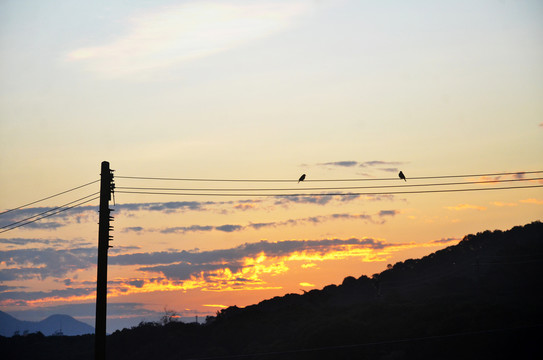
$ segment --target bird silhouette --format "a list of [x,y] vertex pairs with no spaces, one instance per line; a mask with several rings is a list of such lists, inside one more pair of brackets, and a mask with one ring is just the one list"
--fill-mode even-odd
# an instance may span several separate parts
[[406,181],[406,178],[402,171],[400,171],[398,175],[400,178],[400,179],[404,179],[402,180]]
[[305,180],[306,176],[306,174],[302,174],[298,181],[298,183]]

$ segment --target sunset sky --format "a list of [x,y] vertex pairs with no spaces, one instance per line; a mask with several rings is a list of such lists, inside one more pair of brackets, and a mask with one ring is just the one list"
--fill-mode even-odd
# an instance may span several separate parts
[[[109,253],[108,331],[159,319],[166,307],[192,322],[232,305],[245,306],[268,298],[340,284],[346,276],[371,275],[398,261],[420,257],[459,242],[464,235],[488,229],[504,229],[543,219],[543,187],[486,191],[481,189],[543,185],[543,135],[543,4],[540,0],[422,1],[297,0],[285,1],[156,1],[4,0],[0,4],[0,213],[99,179],[101,161],[109,161],[116,177],[114,246]],[[0,309],[22,320],[39,320],[56,313],[69,314],[94,326],[94,311],[98,223],[98,182],[0,216],[0,303]],[[9,225],[65,204],[80,206],[9,231]],[[130,194],[122,187],[194,189],[171,192],[191,195]],[[292,180],[271,182],[151,180],[128,177],[230,180]],[[410,191],[468,189],[479,191],[416,193]],[[460,178],[439,178],[454,175],[472,175]],[[408,181],[397,178],[401,169]],[[303,172],[308,178],[296,183]]]

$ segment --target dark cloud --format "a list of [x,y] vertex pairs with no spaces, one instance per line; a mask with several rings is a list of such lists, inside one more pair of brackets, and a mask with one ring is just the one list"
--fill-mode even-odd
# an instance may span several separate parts
[[25,238],[9,238],[5,239],[0,239],[0,243],[6,244],[10,244],[14,245],[23,246],[31,244],[40,244],[56,246],[63,245],[69,243],[69,241],[60,239],[45,239]]
[[214,227],[213,226],[209,226],[191,225],[192,226],[182,227],[172,227],[161,229],[160,232],[165,234],[174,233],[184,233],[189,232],[206,231],[210,231],[214,229]]
[[357,165],[359,163],[356,161],[338,161],[334,162],[330,162],[318,164],[319,165],[331,166],[348,167],[353,167]]
[[206,274],[221,269],[229,269],[233,274],[242,268],[243,259],[258,256],[262,254],[273,258],[287,256],[296,252],[315,253],[326,253],[347,246],[356,245],[360,247],[371,249],[382,249],[390,245],[381,241],[372,239],[360,239],[353,238],[345,240],[337,239],[313,240],[294,240],[275,242],[262,241],[255,243],[247,243],[234,248],[199,252],[165,252],[133,254],[110,257],[110,263],[118,265],[149,265],[158,264],[154,266],[144,266],[139,268],[140,271],[148,271],[161,273],[170,280],[187,280],[194,276],[201,276],[205,278]]
[[264,223],[251,223],[247,226],[257,230],[258,230],[262,228],[269,227],[273,227],[277,226],[277,222],[268,222]]
[[116,253],[120,253],[129,251],[134,250],[138,250],[142,247],[138,246],[128,246],[114,245],[113,247],[109,249],[109,253],[111,254]]
[[[203,225],[194,225],[182,227],[171,227],[153,231],[158,231],[165,234],[176,233],[185,233],[189,232],[210,231],[214,230],[228,232],[242,231],[248,228],[259,230],[263,228],[271,227],[286,226],[290,225],[292,226],[304,223],[321,223],[326,221],[339,219],[364,220],[372,221],[372,216],[365,214],[348,214],[338,214],[324,215],[295,219],[290,219],[282,221],[270,222],[250,223],[247,225],[231,224],[227,224],[219,226]],[[393,210],[389,210],[383,211],[376,215],[382,216],[389,215],[394,215],[399,212]]]
[[312,196],[276,196],[275,198],[279,200],[274,204],[279,205],[290,202],[308,204],[312,204],[325,205],[334,199],[334,195],[330,195],[322,194],[324,195]]
[[36,278],[40,279],[44,279],[48,277],[63,278],[67,274],[75,270],[86,269],[95,264],[96,260],[96,248],[90,248],[58,249],[50,248],[43,249],[23,249],[0,251],[0,263],[5,264],[8,268],[0,269],[0,281],[5,281]]
[[443,243],[456,242],[461,240],[462,239],[454,238],[441,238],[443,239],[433,241],[432,243],[443,244]]
[[[394,161],[386,161],[376,160],[361,162],[349,160],[350,161],[340,161],[320,163],[316,165],[327,166],[350,167],[356,167],[354,166],[363,167],[390,166],[396,166],[404,164],[404,162]],[[379,170],[389,171],[394,168],[383,168]]]
[[60,297],[81,296],[88,295],[94,292],[96,288],[92,288],[68,288],[59,290],[45,291],[28,292],[18,291],[9,291],[0,293],[0,301],[11,300],[29,301],[46,298],[56,297]]
[[119,211],[153,211],[164,212],[168,213],[173,212],[191,210],[203,210],[206,205],[216,204],[212,202],[182,201],[180,202],[149,203],[137,203],[121,204],[117,204],[115,208]]
[[180,264],[145,267],[139,269],[139,270],[153,272],[162,273],[167,278],[171,280],[189,280],[192,276],[201,275],[205,277],[207,273],[221,269],[228,269],[234,273],[243,267],[239,264],[196,264],[180,263]]
[[382,210],[378,213],[379,217],[390,216],[394,216],[399,214],[400,212],[397,210]]
[[220,231],[227,232],[231,232],[240,230],[244,227],[240,225],[234,225],[226,224],[228,225],[224,225],[215,227],[215,229]]
[[123,228],[122,232],[124,233],[129,232],[141,232],[145,229],[144,228],[140,226],[137,226],[133,227],[127,227]]
[[54,230],[67,225],[68,224],[56,222],[36,222],[28,224],[27,224],[20,228],[23,229],[33,229],[50,230]]
[[[78,206],[60,213],[53,215],[47,217],[47,222],[38,221],[24,226],[24,228],[45,229],[55,229],[59,227],[65,226],[68,221],[78,221],[79,217],[90,212],[97,214],[98,208],[97,206]],[[60,209],[57,207],[33,207],[29,208],[21,209],[4,214],[0,220],[0,228],[16,222],[23,221],[28,218],[31,221],[37,219],[39,214],[43,213],[43,215],[53,214],[55,211]],[[62,219],[62,222],[50,221],[55,219]]]
[[10,291],[13,290],[23,288],[25,287],[19,286],[14,286],[4,285],[0,284],[0,292]]
[[137,288],[142,288],[145,282],[144,280],[141,280],[137,279],[139,280],[134,280],[128,281],[128,285],[129,284]]
[[176,251],[144,253],[139,253],[110,256],[108,261],[112,265],[158,265],[178,263],[182,263],[196,265],[231,263],[237,264],[237,262],[246,257],[252,257],[262,253],[272,257],[286,255],[293,252],[315,250],[325,250],[330,247],[346,245],[358,245],[375,249],[381,249],[388,246],[380,240],[351,238],[346,240],[336,239],[331,240],[327,239],[323,240],[292,240],[276,242],[261,241],[256,243],[247,243],[234,248],[205,251]]

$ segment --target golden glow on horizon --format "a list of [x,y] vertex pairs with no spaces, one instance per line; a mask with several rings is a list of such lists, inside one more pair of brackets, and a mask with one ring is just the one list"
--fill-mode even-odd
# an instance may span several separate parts
[[[108,298],[115,298],[129,295],[159,292],[167,292],[196,290],[215,292],[272,290],[282,289],[282,286],[270,285],[268,280],[274,277],[285,276],[289,271],[289,263],[303,263],[298,266],[305,270],[317,267],[316,262],[335,262],[351,258],[359,258],[361,262],[385,262],[395,253],[409,249],[442,246],[444,242],[454,242],[459,240],[452,240],[422,243],[389,244],[380,249],[367,248],[366,244],[358,244],[336,245],[315,250],[296,251],[282,256],[268,256],[262,252],[253,257],[245,257],[237,271],[232,271],[228,264],[224,263],[224,267],[218,269],[203,271],[185,280],[170,280],[166,278],[147,277],[131,278],[127,279],[120,277],[111,280],[108,289]],[[60,296],[53,296],[32,300],[25,301],[27,305],[34,306],[64,302],[73,302],[95,300],[95,291],[85,295],[64,297]],[[0,304],[4,306],[11,306],[17,304],[15,300],[3,300]],[[304,287],[315,287],[312,283],[303,281],[298,284]]]

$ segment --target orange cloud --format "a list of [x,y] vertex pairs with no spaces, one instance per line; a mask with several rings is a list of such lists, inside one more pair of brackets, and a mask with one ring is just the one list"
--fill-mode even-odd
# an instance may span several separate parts
[[543,200],[539,200],[534,198],[530,198],[528,199],[520,200],[520,202],[530,204],[543,205]]
[[513,207],[519,205],[515,203],[507,203],[496,201],[495,201],[491,203],[492,205],[500,207]]
[[455,211],[470,210],[470,209],[482,211],[486,210],[487,208],[483,206],[474,205],[470,204],[458,204],[460,205],[453,206],[449,206],[445,207],[446,209]]

